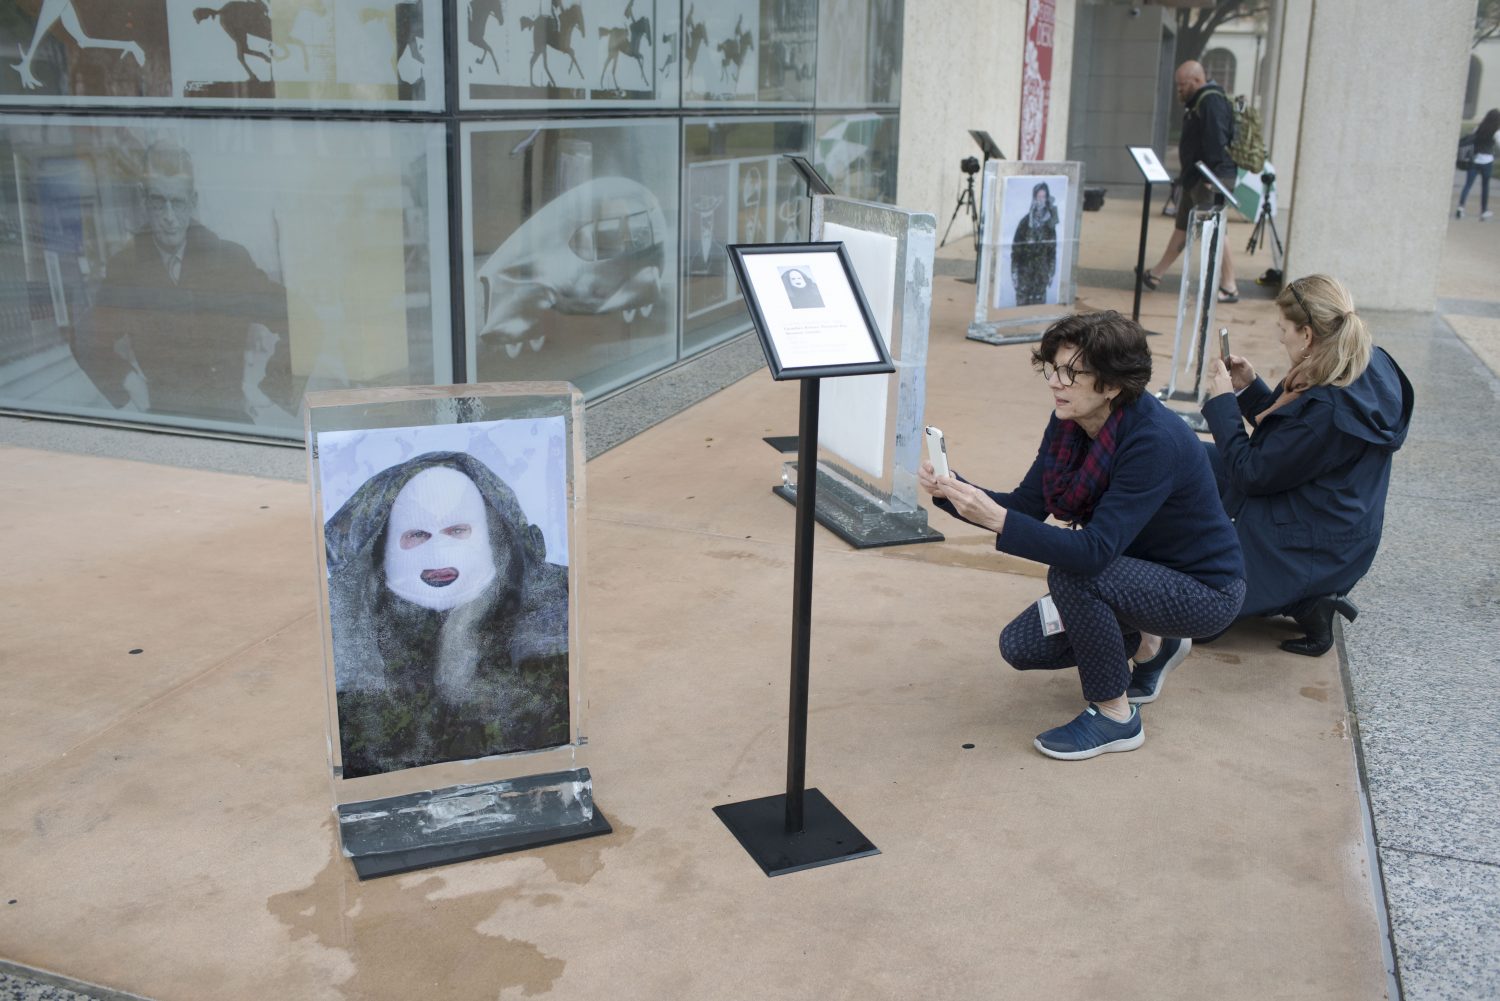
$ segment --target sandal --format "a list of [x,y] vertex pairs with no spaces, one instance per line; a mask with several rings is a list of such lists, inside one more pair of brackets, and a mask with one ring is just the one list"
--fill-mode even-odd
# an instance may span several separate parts
[[1236,303],[1240,300],[1237,290],[1229,290],[1219,286],[1217,302],[1227,304]]
[[1153,291],[1157,290],[1161,282],[1161,278],[1155,275],[1148,269],[1137,273],[1141,283],[1146,289]]

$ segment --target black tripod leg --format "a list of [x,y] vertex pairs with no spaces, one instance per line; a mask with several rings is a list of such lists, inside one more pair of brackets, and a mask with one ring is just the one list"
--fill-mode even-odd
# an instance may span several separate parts
[[952,226],[958,214],[962,207],[962,199],[960,195],[959,204],[955,206],[954,211],[946,228],[942,239],[939,244],[940,247],[945,245]]

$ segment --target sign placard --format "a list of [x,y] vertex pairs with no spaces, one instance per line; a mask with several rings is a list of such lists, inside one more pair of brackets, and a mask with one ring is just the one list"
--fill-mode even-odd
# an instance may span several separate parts
[[987,131],[970,129],[969,134],[980,147],[986,159],[1005,159],[1005,156],[992,136]]
[[783,154],[783,158],[789,161],[807,186],[809,195],[831,195],[835,193],[833,189],[813,165],[803,156],[792,154]]
[[779,380],[894,372],[893,363],[842,243],[732,245],[728,248],[735,273],[747,303],[773,378]]
[[1128,150],[1134,159],[1145,180],[1151,183],[1170,183],[1170,176],[1153,148],[1149,146],[1127,146]]

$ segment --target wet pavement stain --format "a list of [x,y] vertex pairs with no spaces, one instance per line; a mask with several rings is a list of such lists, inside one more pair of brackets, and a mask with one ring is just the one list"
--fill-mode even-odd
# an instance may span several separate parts
[[613,829],[611,834],[564,843],[538,850],[537,855],[559,881],[581,886],[587,883],[604,868],[603,852],[607,849],[623,845],[634,837],[635,829],[605,814]]
[[1322,686],[1303,686],[1299,691],[1303,697],[1316,701],[1326,703],[1329,698],[1329,689]]
[[[330,860],[307,886],[268,898],[267,910],[287,928],[293,942],[311,937],[319,945],[345,953],[355,972],[335,988],[345,997],[362,1001],[419,997],[492,998],[513,987],[528,996],[549,992],[565,970],[565,960],[547,955],[531,942],[477,931],[508,902],[519,901],[544,906],[562,902],[558,893],[528,894],[523,884],[459,895],[446,894],[460,865],[359,883],[330,830]],[[557,881],[583,885],[604,869],[603,850],[630,840],[635,830],[615,823],[615,834],[541,849],[532,856],[544,862]]]

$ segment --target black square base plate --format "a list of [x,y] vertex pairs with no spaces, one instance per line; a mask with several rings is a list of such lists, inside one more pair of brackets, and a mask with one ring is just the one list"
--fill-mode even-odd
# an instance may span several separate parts
[[804,830],[793,835],[786,831],[786,796],[781,794],[714,807],[714,811],[768,876],[776,876],[877,854],[879,850],[817,789],[807,789],[804,795]]

